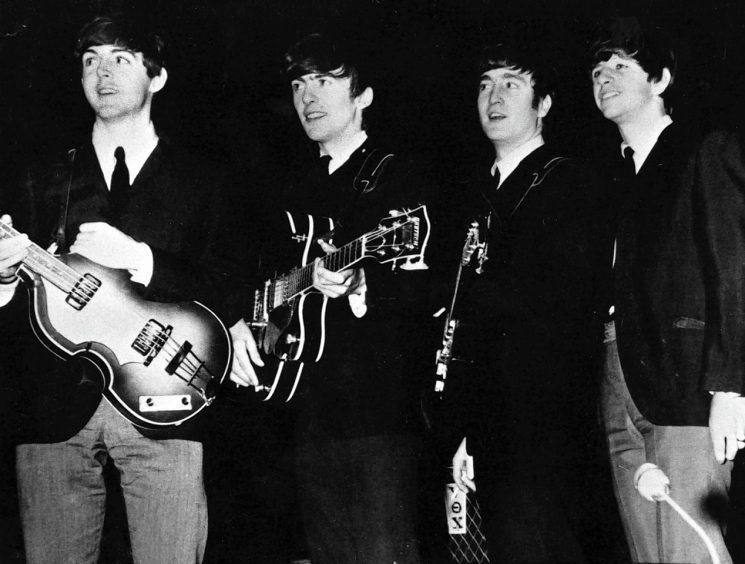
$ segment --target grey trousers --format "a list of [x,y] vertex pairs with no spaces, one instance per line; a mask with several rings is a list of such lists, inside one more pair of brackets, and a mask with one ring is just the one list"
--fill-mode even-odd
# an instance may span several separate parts
[[16,448],[16,466],[21,519],[28,564],[95,564],[98,559],[105,512],[106,490],[102,471],[109,455],[119,471],[126,508],[134,564],[185,564],[202,562],[207,536],[207,507],[202,474],[202,444],[197,442],[180,440],[152,440],[142,436],[103,399],[91,420],[75,436],[64,442],[48,444],[23,444]]
[[601,387],[601,407],[609,451],[615,492],[632,559],[636,562],[691,563],[710,562],[709,554],[702,540],[684,520],[665,502],[655,503],[644,499],[635,489],[633,478],[636,469],[645,462],[655,463],[666,473],[671,482],[670,496],[699,523],[712,540],[723,564],[732,562],[725,545],[723,536],[728,508],[732,462],[721,465],[715,461],[708,427],[652,425],[637,409],[627,387],[619,359],[614,327],[610,324],[606,328],[604,372]]

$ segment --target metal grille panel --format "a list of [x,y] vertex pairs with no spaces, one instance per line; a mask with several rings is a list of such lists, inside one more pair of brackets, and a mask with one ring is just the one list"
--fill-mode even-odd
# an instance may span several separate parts
[[446,517],[448,521],[449,536],[448,549],[452,561],[458,564],[478,564],[490,562],[488,555],[485,536],[482,531],[482,520],[478,500],[473,492],[466,496],[453,484],[446,484]]

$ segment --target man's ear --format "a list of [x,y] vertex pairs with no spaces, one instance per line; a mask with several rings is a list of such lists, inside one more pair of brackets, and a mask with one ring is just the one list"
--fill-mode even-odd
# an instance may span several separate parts
[[167,70],[163,67],[161,69],[159,74],[152,78],[148,90],[153,94],[158,92],[165,86],[168,76]]
[[666,89],[672,85],[673,81],[672,75],[668,67],[664,67],[661,73],[661,76],[659,80],[652,80],[652,85],[654,95],[661,96],[666,90]]
[[542,98],[539,102],[537,110],[538,112],[538,117],[545,118],[548,114],[552,106],[552,97],[548,94]]
[[362,93],[355,98],[355,104],[359,109],[363,109],[368,107],[372,104],[374,96],[373,90],[371,87],[367,87]]

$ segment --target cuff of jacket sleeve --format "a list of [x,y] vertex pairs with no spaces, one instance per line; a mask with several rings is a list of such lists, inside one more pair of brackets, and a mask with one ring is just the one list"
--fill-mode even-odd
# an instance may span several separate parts
[[146,243],[139,243],[137,248],[136,261],[137,266],[129,270],[133,282],[147,286],[152,279],[154,266],[154,260],[152,251]]

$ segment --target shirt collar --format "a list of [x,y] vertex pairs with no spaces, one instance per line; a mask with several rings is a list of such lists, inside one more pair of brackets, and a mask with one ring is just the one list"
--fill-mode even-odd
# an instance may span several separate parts
[[642,142],[639,142],[632,146],[625,142],[622,142],[620,147],[621,153],[623,156],[625,148],[631,146],[634,152],[633,159],[637,173],[641,168],[657,142],[661,134],[667,127],[673,123],[672,119],[668,114],[661,118],[649,132]]
[[319,156],[329,155],[331,159],[329,163],[329,174],[331,174],[343,165],[350,157],[368,138],[366,131],[361,130],[350,137],[348,143],[344,146],[335,151],[335,154],[328,153],[321,150]]
[[499,168],[500,178],[498,187],[502,185],[505,180],[518,166],[522,160],[535,150],[545,144],[542,135],[538,135],[511,152],[501,159],[495,159],[491,169],[492,176],[494,176],[497,168]]
[[153,124],[149,122],[148,126],[123,139],[115,139],[107,134],[105,130],[98,128],[94,125],[92,137],[92,143],[100,166],[107,184],[110,188],[111,180],[116,162],[114,155],[116,148],[120,146],[125,150],[125,160],[130,178],[130,183],[132,183],[157,145],[159,140]]

